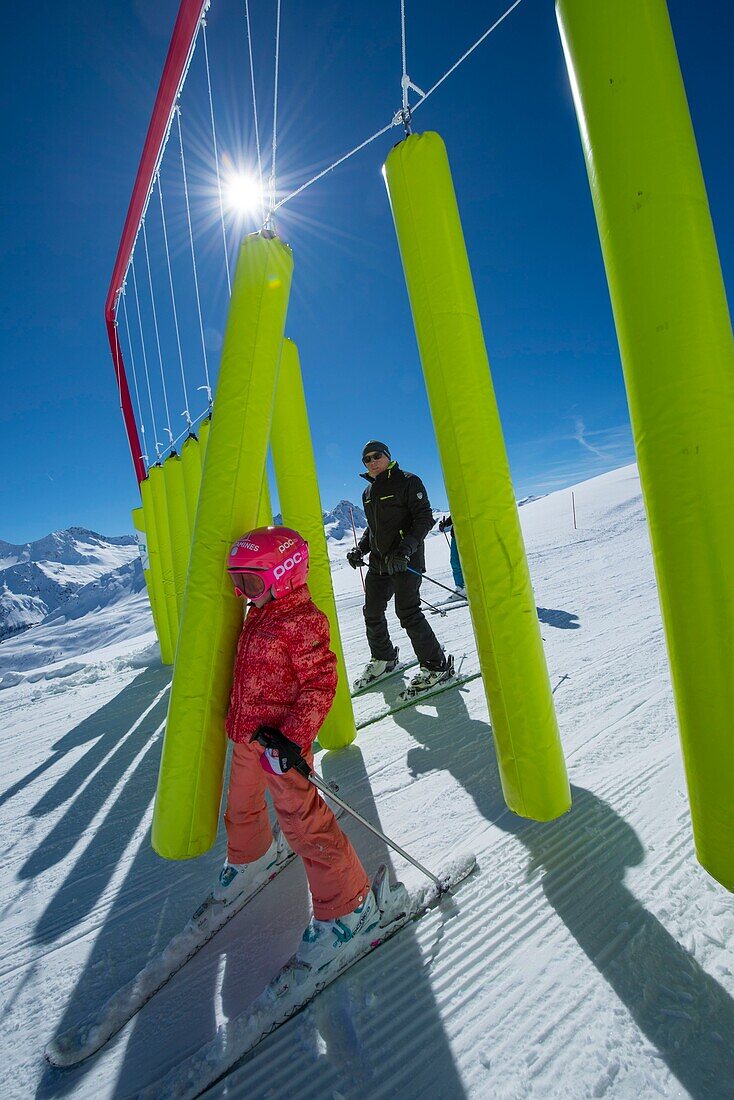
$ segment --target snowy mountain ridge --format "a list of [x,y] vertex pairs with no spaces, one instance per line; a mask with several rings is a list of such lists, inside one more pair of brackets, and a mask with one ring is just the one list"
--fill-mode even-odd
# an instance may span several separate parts
[[80,608],[103,602],[105,590],[111,603],[118,597],[120,583],[131,592],[139,591],[144,583],[136,539],[131,535],[107,537],[75,525],[67,530],[53,532],[38,540],[21,545],[0,541],[0,642],[41,622],[75,600],[77,607],[69,609],[72,616],[78,615]]
[[[327,540],[340,541],[347,535],[353,536],[352,519],[358,535],[366,528],[367,524],[366,518],[362,508],[346,499],[342,499],[330,510],[323,510],[323,521]],[[283,525],[283,515],[279,513],[272,518],[275,525]]]

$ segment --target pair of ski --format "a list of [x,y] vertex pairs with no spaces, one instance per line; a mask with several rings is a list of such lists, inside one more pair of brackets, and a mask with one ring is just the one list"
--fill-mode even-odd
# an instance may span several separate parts
[[[449,656],[450,667],[448,676],[432,686],[428,687],[413,687],[410,683],[399,693],[396,706],[403,704],[411,705],[421,699],[449,686],[453,686],[457,678],[454,669],[454,658]],[[415,658],[409,661],[398,662],[393,669],[376,677],[365,683],[355,682],[351,694],[351,698],[357,698],[369,692],[372,688],[380,686],[418,665],[418,660]],[[386,713],[392,713],[392,708]]]
[[468,607],[468,600],[457,593],[456,594],[436,604],[430,614],[439,614],[443,616],[449,611],[459,608],[463,608]]
[[[431,700],[447,691],[458,688],[480,677],[480,672],[462,674],[458,670],[450,679],[442,681],[431,688],[420,691],[408,698],[398,697],[395,701],[377,714],[357,723],[358,731],[404,710]],[[352,698],[358,698],[369,692],[371,688],[379,686],[402,673],[408,669],[417,665],[419,661],[415,659],[408,662],[403,662],[390,672],[379,677],[363,687],[352,691]],[[459,663],[460,668],[464,658]]]
[[358,679],[352,687],[351,698],[357,698],[365,694],[374,688],[379,686],[391,680],[409,670],[418,666],[418,662],[417,657],[407,661],[399,661],[393,669],[365,683],[361,683]]
[[[217,1081],[266,1037],[302,1009],[340,975],[407,925],[438,905],[442,895],[468,877],[477,862],[471,853],[450,860],[437,882],[409,890],[401,883],[390,886],[386,864],[380,866],[372,884],[379,915],[372,926],[346,943],[327,965],[316,971],[293,956],[250,1007],[220,1027],[213,1039],[174,1068],[167,1076],[137,1095],[152,1100],[195,1098]],[[106,1002],[96,1014],[52,1041],[45,1050],[46,1058],[55,1066],[69,1067],[91,1056],[125,1025],[161,987],[295,858],[277,825],[273,831],[278,842],[276,864],[263,872],[248,892],[226,905],[209,897],[196,911],[184,929],[171,940],[166,948]]]

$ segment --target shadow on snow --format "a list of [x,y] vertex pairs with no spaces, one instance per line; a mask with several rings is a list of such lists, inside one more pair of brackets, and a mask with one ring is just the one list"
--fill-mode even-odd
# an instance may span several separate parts
[[[415,777],[436,770],[448,771],[473,799],[479,811],[488,821],[520,839],[530,855],[528,875],[540,874],[544,895],[586,955],[608,983],[673,1074],[695,1100],[730,1096],[734,1074],[734,1001],[624,885],[625,871],[643,861],[644,849],[634,830],[605,802],[584,788],[572,787],[573,808],[558,821],[541,824],[515,816],[504,805],[489,725],[470,718],[459,691],[435,699],[436,718],[407,709],[393,717],[422,747],[409,750],[407,764]],[[685,1008],[669,986],[683,987]]]
[[[162,738],[147,743],[164,716],[165,699],[156,700],[169,673],[158,666],[147,671],[54,747],[58,752],[94,740],[94,749],[40,799],[33,813],[49,812],[78,792],[42,850],[30,857],[20,874],[27,879],[64,858],[100,810],[106,811],[66,878],[37,921],[35,939],[47,945],[79,928],[79,937],[96,936],[57,1027],[60,1033],[84,1019],[164,946],[211,887],[226,848],[223,828],[214,849],[194,862],[172,863],[156,856],[146,833],[133,853],[130,844],[154,798]],[[227,1094],[253,1098],[288,1094],[294,1077],[290,1044],[298,1044],[299,1100],[318,1099],[335,1089],[348,1100],[359,1100],[369,1082],[383,1086],[388,1076],[403,1097],[427,1095],[437,1080],[446,1100],[462,1100],[464,1093],[435,1005],[425,963],[409,926],[391,943],[323,993],[306,1010],[255,1049],[227,1081]],[[218,1023],[246,1007],[293,950],[309,915],[308,892],[299,860],[228,925],[158,993],[125,1030],[125,1051],[110,1095],[122,1098],[156,1079],[213,1035]],[[356,747],[319,756],[320,766],[373,821],[379,821],[360,751]],[[116,1036],[105,1049],[81,1065],[62,1071],[46,1065],[35,1095],[38,1099],[72,1094],[95,1087],[95,1073],[107,1074],[100,1063],[114,1050]],[[375,1013],[393,1017],[397,994],[405,1003],[405,1017],[419,1009],[420,1032],[412,1034],[404,1027],[386,1047],[384,1030],[374,1028]],[[389,858],[385,847],[357,824],[342,820],[370,873]],[[88,917],[124,855],[130,864],[99,929]],[[406,1042],[422,1043],[430,1036],[431,1059],[406,1059]],[[275,915],[294,930],[294,942],[285,942]],[[96,771],[90,783],[78,789]]]

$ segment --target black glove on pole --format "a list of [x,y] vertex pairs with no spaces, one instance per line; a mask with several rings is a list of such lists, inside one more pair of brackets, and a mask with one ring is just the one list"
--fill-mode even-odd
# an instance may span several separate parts
[[355,569],[363,567],[365,563],[363,559],[362,554],[358,547],[354,547],[347,552],[346,559],[352,568]]
[[398,551],[390,552],[386,557],[385,562],[389,576],[392,576],[396,574],[408,571],[410,558]]
[[303,776],[308,779],[311,773],[311,769],[301,753],[300,747],[283,735],[281,731],[273,727],[261,726],[255,732],[252,739],[257,741],[265,747],[276,750],[279,756],[280,766],[283,773],[287,772],[292,766]]

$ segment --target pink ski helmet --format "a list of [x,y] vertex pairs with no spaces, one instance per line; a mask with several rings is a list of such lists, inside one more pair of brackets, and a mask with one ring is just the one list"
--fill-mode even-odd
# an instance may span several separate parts
[[279,526],[258,528],[242,535],[232,547],[228,559],[227,570],[238,594],[252,600],[257,599],[270,589],[274,598],[282,597],[306,583],[309,555],[307,542],[293,529]]

